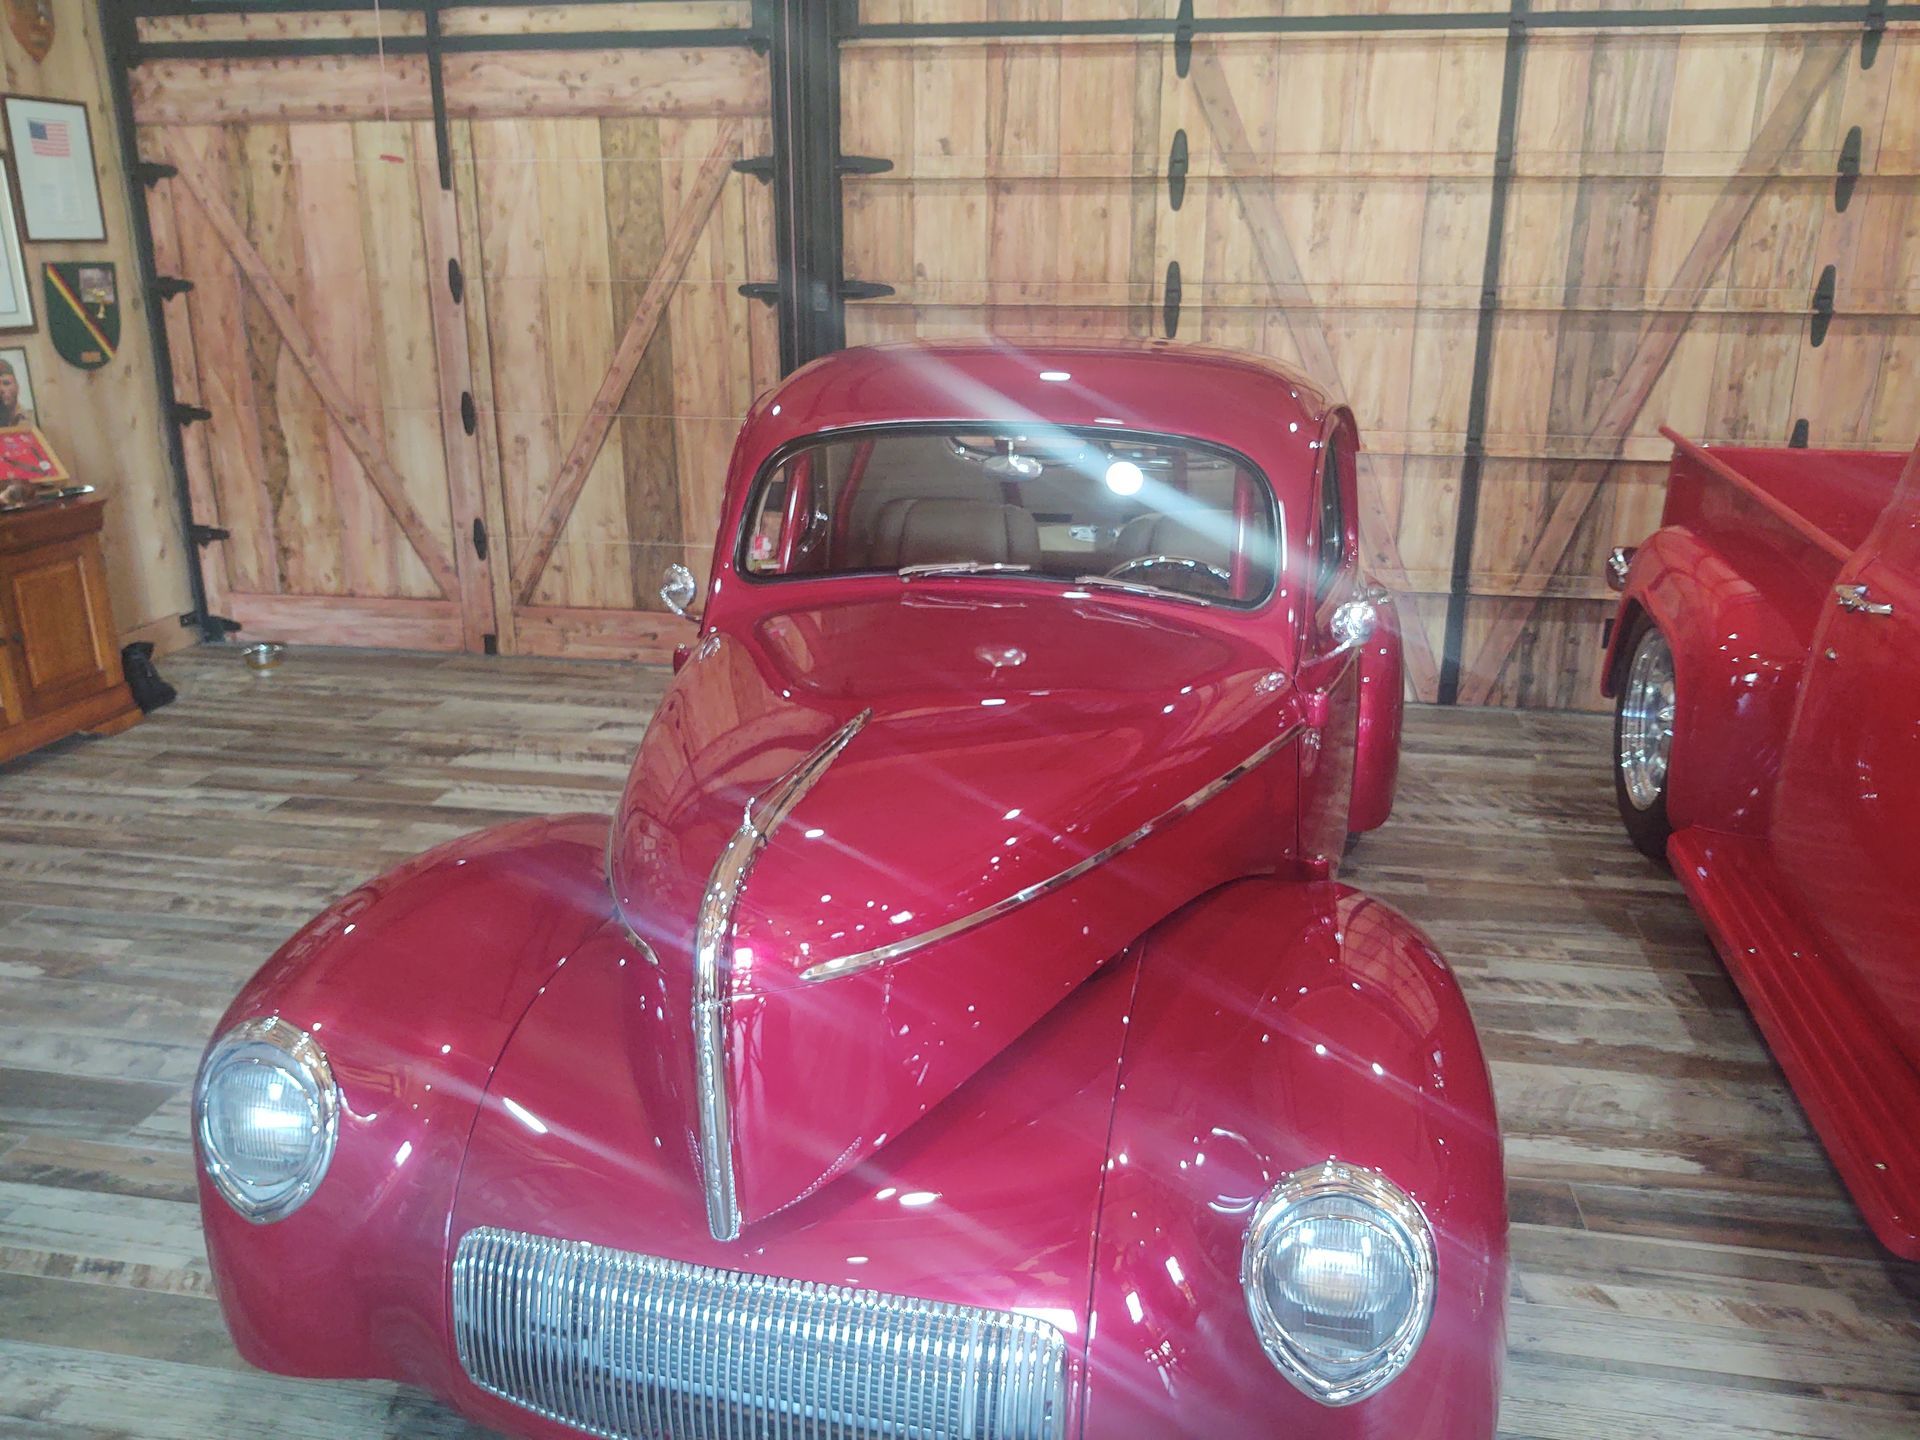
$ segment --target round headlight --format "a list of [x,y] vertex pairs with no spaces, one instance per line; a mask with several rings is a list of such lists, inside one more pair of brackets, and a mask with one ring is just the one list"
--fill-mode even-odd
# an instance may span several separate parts
[[1252,1321],[1269,1358],[1293,1384],[1322,1404],[1343,1406],[1378,1390],[1405,1367],[1425,1334],[1433,1306],[1435,1261],[1431,1229],[1415,1202],[1379,1174],[1333,1160],[1292,1174],[1271,1190],[1258,1206],[1244,1246],[1241,1277]]
[[326,1058],[309,1035],[276,1017],[245,1022],[224,1035],[209,1053],[197,1078],[194,1095],[194,1120],[207,1175],[234,1209],[251,1221],[262,1223],[285,1217],[306,1201],[327,1171],[337,1132],[339,1097]]

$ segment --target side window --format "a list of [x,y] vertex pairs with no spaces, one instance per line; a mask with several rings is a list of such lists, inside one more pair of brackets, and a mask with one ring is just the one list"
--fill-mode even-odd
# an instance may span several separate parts
[[1337,442],[1328,444],[1323,462],[1319,504],[1316,598],[1325,598],[1339,573],[1345,554],[1346,521],[1342,491],[1342,452]]

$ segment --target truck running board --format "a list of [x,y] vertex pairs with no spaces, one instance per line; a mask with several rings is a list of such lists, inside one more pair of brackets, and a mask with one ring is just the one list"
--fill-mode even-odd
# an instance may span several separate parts
[[1692,827],[1674,834],[1667,848],[1672,867],[1868,1225],[1887,1248],[1907,1260],[1920,1259],[1920,1109],[1920,1075],[1857,997],[1845,962],[1783,902],[1787,884],[1764,841]]

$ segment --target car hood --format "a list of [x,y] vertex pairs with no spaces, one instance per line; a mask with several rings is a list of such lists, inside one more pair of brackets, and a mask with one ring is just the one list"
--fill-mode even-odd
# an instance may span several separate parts
[[815,1192],[927,1112],[1152,923],[1214,883],[1273,866],[1291,837],[1292,764],[1257,765],[1298,726],[1297,697],[1261,646],[1212,619],[1050,593],[988,598],[926,589],[776,614],[704,637],[669,691],[642,744],[614,829],[611,877],[625,920],[659,960],[672,1006],[693,1029],[695,927],[714,868],[755,803],[815,754],[809,785],[769,826],[765,804],[715,957],[725,1009],[715,1073],[724,1077],[738,1213],[748,1224]]

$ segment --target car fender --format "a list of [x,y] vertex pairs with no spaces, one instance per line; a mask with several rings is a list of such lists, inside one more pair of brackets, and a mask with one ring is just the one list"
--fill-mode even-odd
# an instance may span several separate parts
[[[1193,903],[1149,934],[1129,1024],[1099,1220],[1088,1362],[1093,1375],[1086,1437],[1139,1434],[1221,1437],[1255,1434],[1487,1438],[1494,1432],[1503,1351],[1507,1255],[1501,1148],[1488,1074],[1466,1006],[1450,970],[1421,932],[1387,906],[1341,884],[1239,881]],[[1343,1408],[1326,1408],[1295,1387],[1269,1361],[1252,1326],[1239,1277],[1244,1240],[1257,1202],[1286,1175],[1331,1158],[1379,1171],[1415,1200],[1433,1228],[1437,1252],[1435,1302],[1428,1334],[1404,1372],[1376,1393]]]
[[1603,664],[1602,694],[1615,697],[1627,657],[1623,646],[1640,614],[1649,615],[1667,639],[1675,661],[1676,709],[1667,794],[1668,821],[1676,831],[1694,825],[1748,835],[1763,834],[1811,638],[1759,581],[1756,564],[1743,564],[1689,528],[1674,526],[1662,529],[1636,551]]
[[326,1054],[341,1095],[339,1131],[330,1166],[308,1202],[280,1221],[256,1225],[233,1210],[200,1172],[200,1201],[213,1282],[238,1350],[255,1365],[294,1375],[390,1377],[444,1390],[450,1365],[444,1297],[448,1217],[467,1139],[494,1064],[533,998],[573,949],[612,919],[605,873],[606,817],[564,816],[508,824],[444,845],[351,892],[304,927],[269,960],[229,1007],[215,1036],[246,1019],[275,1015],[312,1035]]
[[1359,690],[1352,786],[1348,830],[1357,833],[1379,828],[1390,816],[1397,781],[1404,703],[1404,669],[1401,625],[1396,604],[1389,598],[1378,603],[1376,628],[1362,647],[1359,659]]

